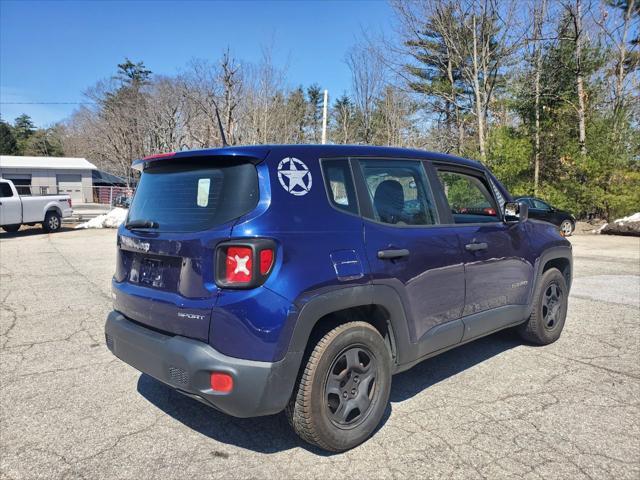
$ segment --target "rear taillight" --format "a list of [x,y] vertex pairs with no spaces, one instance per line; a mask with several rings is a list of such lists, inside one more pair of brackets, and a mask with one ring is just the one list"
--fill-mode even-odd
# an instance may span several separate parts
[[220,287],[245,289],[260,286],[265,282],[272,270],[275,262],[275,244],[274,240],[257,238],[258,239],[245,239],[218,244],[216,255],[216,282]]
[[227,248],[226,255],[226,271],[225,280],[231,284],[246,283],[250,282],[252,278],[253,262],[253,253],[252,248],[231,246]]
[[69,207],[72,208],[73,204],[72,206],[72,200],[70,197],[68,200]]

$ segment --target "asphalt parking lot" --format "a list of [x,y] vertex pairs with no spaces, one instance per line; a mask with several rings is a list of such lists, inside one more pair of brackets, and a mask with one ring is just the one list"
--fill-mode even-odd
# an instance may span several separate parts
[[383,424],[370,441],[344,454],[328,455],[298,441],[282,415],[244,420],[228,417],[174,392],[114,358],[104,345],[103,324],[110,307],[110,278],[114,269],[114,230],[64,231],[50,236],[34,230],[14,235],[0,234],[0,478],[93,479],[186,478],[614,478],[640,479],[640,238],[574,235],[575,278],[564,335],[548,348],[524,345],[506,331],[435,357],[394,378],[390,405]]

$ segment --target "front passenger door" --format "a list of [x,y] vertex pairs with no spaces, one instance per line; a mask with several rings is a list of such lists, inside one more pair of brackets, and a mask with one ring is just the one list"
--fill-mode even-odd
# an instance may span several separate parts
[[464,341],[505,325],[492,325],[485,323],[485,317],[480,324],[472,322],[470,317],[479,313],[491,311],[495,313],[488,321],[500,322],[497,312],[502,309],[500,313],[507,313],[504,318],[507,324],[511,313],[517,314],[527,303],[533,269],[526,256],[528,251],[528,240],[521,223],[505,223],[484,172],[470,168],[437,166],[437,175],[452,213],[453,222],[457,225],[464,262],[466,291],[463,318],[466,328]]

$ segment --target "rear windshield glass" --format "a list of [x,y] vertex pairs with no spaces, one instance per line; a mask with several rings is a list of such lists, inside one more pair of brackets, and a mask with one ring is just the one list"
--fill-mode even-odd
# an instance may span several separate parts
[[252,163],[225,162],[220,160],[198,161],[179,160],[181,161],[160,161],[158,166],[153,166],[145,170],[142,175],[129,211],[128,224],[137,221],[155,222],[159,231],[199,231],[209,229],[237,218],[251,211],[256,207],[259,196],[257,170]]

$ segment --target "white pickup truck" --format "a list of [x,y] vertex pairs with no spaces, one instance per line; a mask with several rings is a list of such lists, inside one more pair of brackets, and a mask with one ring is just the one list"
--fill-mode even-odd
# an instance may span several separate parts
[[71,216],[73,212],[71,199],[69,195],[20,196],[11,180],[0,179],[0,225],[6,232],[17,232],[22,224],[33,225],[41,222],[44,232],[54,232],[60,229],[63,219]]

